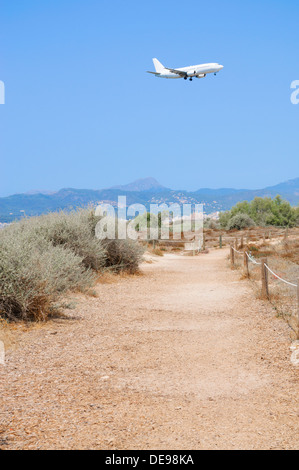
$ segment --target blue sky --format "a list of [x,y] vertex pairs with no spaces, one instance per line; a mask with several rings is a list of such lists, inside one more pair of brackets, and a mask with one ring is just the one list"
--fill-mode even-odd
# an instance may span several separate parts
[[[147,0],[53,0],[49,1],[27,0],[0,0],[0,80],[4,81],[6,89],[6,103],[0,107],[1,196],[36,189],[56,190],[63,187],[92,188],[97,189],[125,183],[141,177],[154,176],[164,185],[172,188],[193,190],[203,187],[259,188],[299,176],[299,106],[290,104],[291,82],[299,79],[299,35],[298,30],[299,4],[297,0],[203,1]],[[158,79],[144,72],[153,70],[152,57],[157,57],[165,66],[176,67],[208,62],[218,62],[226,66],[218,75],[192,81]]]

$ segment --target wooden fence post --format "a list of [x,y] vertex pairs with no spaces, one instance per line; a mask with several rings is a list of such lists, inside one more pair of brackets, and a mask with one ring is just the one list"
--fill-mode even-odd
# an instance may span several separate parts
[[244,238],[242,235],[241,240],[240,248],[243,249],[244,247]]
[[244,266],[246,277],[248,278],[250,277],[249,268],[249,261],[246,251],[244,253]]
[[262,298],[265,299],[270,299],[269,291],[268,278],[268,270],[265,265],[267,264],[267,258],[263,258],[261,261],[261,268],[262,286]]
[[231,244],[230,250],[231,266],[233,269],[235,265],[235,259],[233,246]]
[[206,247],[206,237],[204,233],[203,235],[203,251],[205,251]]
[[154,238],[153,243],[153,250],[155,250],[155,247],[156,241]]
[[222,248],[222,235],[220,235],[219,240],[219,246],[221,250]]
[[285,242],[288,238],[288,232],[289,228],[287,227],[284,234],[284,240]]
[[235,249],[238,250],[238,240],[236,237],[235,242]]

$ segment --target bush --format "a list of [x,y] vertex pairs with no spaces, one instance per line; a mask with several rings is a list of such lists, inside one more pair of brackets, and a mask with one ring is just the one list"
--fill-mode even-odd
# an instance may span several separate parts
[[227,226],[229,221],[232,216],[230,212],[231,211],[224,211],[226,212],[221,212],[219,216],[219,220],[220,226],[222,229],[226,229]]
[[157,216],[157,215],[154,214],[149,212],[143,212],[145,213],[139,215],[135,218],[133,222],[135,227],[137,231],[145,231],[150,228],[151,224],[155,226],[157,226],[161,227],[161,216],[159,220]]
[[158,238],[161,238],[161,229],[163,225],[167,224],[168,228],[169,228],[169,232],[173,232],[173,227],[171,221],[171,217],[169,211],[162,211],[157,214],[148,212],[144,212],[144,213],[139,215],[133,220],[133,224],[137,232],[143,232],[147,231],[149,236],[149,229],[152,227],[156,227],[158,230]]
[[288,201],[284,201],[280,196],[277,196],[273,199],[267,197],[263,198],[257,197],[251,202],[244,201],[238,203],[229,211],[224,212],[220,214],[220,223],[223,228],[226,228],[231,219],[238,214],[246,214],[253,220],[256,225],[261,226],[273,225],[274,226],[287,226],[292,227],[299,224],[299,207],[296,208],[292,207]]
[[61,296],[70,290],[83,290],[92,285],[94,281],[94,276],[82,266],[82,258],[77,256],[70,250],[63,247],[55,247],[48,241],[39,235],[34,234],[29,230],[16,230],[15,225],[12,230],[5,229],[1,231],[0,242],[0,314],[12,320],[21,319],[25,320],[32,319],[36,320],[46,319],[54,304],[58,302]]
[[163,250],[159,248],[154,248],[156,249],[152,249],[154,250],[152,251],[154,255],[163,257],[164,255],[163,251],[165,251],[165,249]]
[[254,221],[246,214],[239,213],[231,218],[228,222],[227,226],[227,230],[231,230],[235,229],[239,230],[251,227],[255,225]]
[[82,258],[82,262],[85,267],[100,271],[105,265],[105,250],[101,242],[95,238],[94,231],[95,222],[92,210],[80,209],[79,210],[70,212],[62,211],[41,216],[27,219],[16,224],[19,230],[28,227],[32,233],[42,237],[51,242],[53,246],[62,246],[69,249]]
[[106,267],[111,267],[115,272],[125,271],[132,274],[138,271],[138,266],[141,261],[144,250],[137,242],[130,240],[109,240],[107,239],[102,242],[106,250]]
[[217,230],[219,228],[219,224],[217,220],[211,219],[207,219],[204,224],[204,228],[206,228],[212,230]]
[[[118,224],[117,220],[110,216],[105,216],[101,222],[104,223],[97,224],[94,231],[95,235],[100,242],[105,251],[105,267],[115,271],[115,272],[126,271],[132,274],[136,272],[141,261],[144,250],[137,242],[130,239],[106,238],[107,234],[114,237],[118,237]],[[101,216],[98,221],[101,219]]]
[[0,233],[0,315],[13,319],[46,319],[53,307],[67,291],[84,290],[92,285],[96,279],[96,273],[101,271],[107,267],[113,268],[116,272],[124,270],[133,273],[137,271],[143,250],[137,243],[129,240],[98,240],[95,236],[95,227],[99,219],[92,211],[83,209],[78,211],[53,213],[46,215],[22,220],[4,228]]

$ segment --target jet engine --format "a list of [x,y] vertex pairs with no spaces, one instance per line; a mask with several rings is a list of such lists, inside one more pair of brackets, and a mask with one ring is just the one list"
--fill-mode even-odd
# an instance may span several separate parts
[[187,74],[188,77],[195,77],[196,75],[196,71],[195,70],[193,71],[188,71]]
[[205,74],[199,74],[195,76],[198,78],[203,78],[207,75]]

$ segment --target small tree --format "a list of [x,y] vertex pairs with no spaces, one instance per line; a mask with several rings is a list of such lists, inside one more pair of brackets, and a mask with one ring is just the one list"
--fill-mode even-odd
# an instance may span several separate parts
[[247,214],[257,226],[263,226],[271,225],[278,226],[287,226],[291,227],[299,224],[299,208],[292,207],[288,201],[283,200],[280,196],[276,196],[276,198],[272,199],[268,197],[263,198],[259,197],[254,198],[254,200],[250,202],[245,201],[238,203],[229,211],[224,212],[220,214],[219,220],[222,228],[226,228],[233,217],[239,214]]
[[219,216],[219,221],[221,228],[226,229],[227,226],[232,216],[231,211],[224,211],[226,212],[221,212]]
[[232,217],[229,221],[227,226],[227,230],[230,230],[235,229],[240,230],[254,226],[255,224],[248,214],[244,214],[240,213]]

